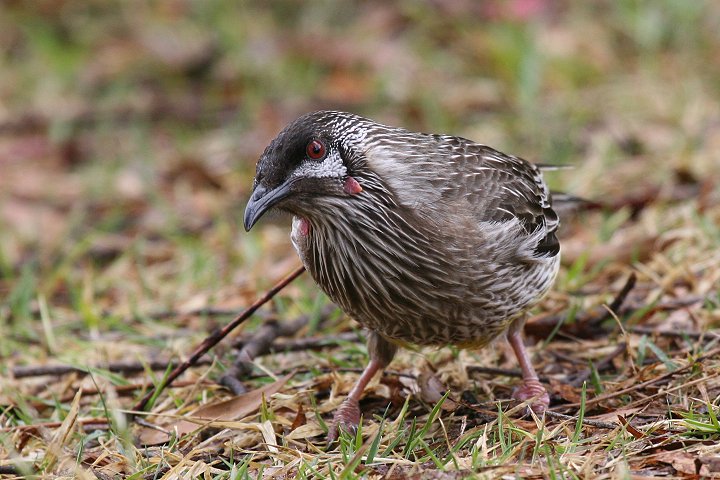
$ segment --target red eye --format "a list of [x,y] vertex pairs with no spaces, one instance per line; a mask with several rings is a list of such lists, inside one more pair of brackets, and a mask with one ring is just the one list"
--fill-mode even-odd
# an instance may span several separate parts
[[308,143],[306,148],[306,152],[309,158],[314,159],[320,159],[324,157],[326,153],[326,147],[321,141],[317,140],[313,140]]

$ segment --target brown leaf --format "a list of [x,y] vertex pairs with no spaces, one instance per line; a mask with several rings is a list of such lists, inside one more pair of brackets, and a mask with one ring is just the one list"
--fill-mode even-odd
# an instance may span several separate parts
[[143,427],[138,434],[139,441],[145,445],[155,445],[170,441],[169,433],[175,431],[178,437],[196,430],[205,423],[213,421],[230,421],[240,419],[252,414],[261,406],[264,397],[268,397],[279,391],[295,373],[290,373],[273,383],[241,395],[236,396],[226,400],[208,404],[201,407],[183,419],[177,420],[161,427],[164,431]]
[[699,456],[698,461],[702,464],[701,471],[702,473],[704,468],[707,468],[711,476],[720,476],[720,456],[716,455],[710,455],[706,456]]
[[[424,371],[419,374],[417,381],[420,392],[420,398],[428,404],[434,404],[441,400],[447,389],[437,377],[432,372]],[[441,409],[448,411],[453,411],[457,408],[457,404],[449,398],[446,398],[442,405]]]
[[613,422],[620,414],[624,417],[634,415],[643,409],[639,407],[632,407],[630,408],[620,408],[606,413],[595,415],[587,418],[594,420],[606,422]]
[[569,402],[574,403],[579,403],[581,400],[581,396],[578,392],[576,388],[571,385],[557,381],[558,380],[551,379],[550,381],[552,388],[553,392],[558,395],[563,399]]
[[294,420],[291,426],[291,431],[295,430],[302,425],[305,425],[307,420],[304,411],[302,404],[299,404],[297,412]]
[[308,438],[316,437],[325,433],[318,423],[311,422],[306,424],[302,425],[285,436],[286,439],[293,440],[300,440]]
[[658,461],[669,464],[680,473],[707,478],[720,478],[720,458],[716,456],[701,456],[697,453],[681,451],[673,451],[669,452],[664,452],[659,454],[654,457]]
[[48,468],[52,468],[55,464],[64,454],[64,449],[70,442],[73,432],[76,430],[82,390],[78,390],[67,414],[61,425],[55,433],[49,445],[46,453],[45,460]]
[[628,422],[622,415],[618,415],[618,419],[622,425],[624,425],[626,429],[634,438],[639,439],[645,438],[646,436],[645,434],[637,429]]

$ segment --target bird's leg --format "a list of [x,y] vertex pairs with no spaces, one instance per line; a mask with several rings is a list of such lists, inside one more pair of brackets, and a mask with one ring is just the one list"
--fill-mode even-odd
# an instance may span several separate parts
[[337,438],[341,429],[351,432],[356,431],[360,421],[360,413],[359,400],[364,390],[367,385],[381,367],[380,363],[376,360],[371,360],[355,384],[345,400],[336,410],[329,428],[327,438],[328,444],[333,443]]
[[524,316],[513,321],[507,333],[507,338],[517,358],[522,374],[522,384],[514,389],[512,396],[515,400],[522,402],[535,397],[529,407],[536,413],[542,413],[548,408],[550,401],[548,393],[544,386],[540,383],[539,378],[533,367],[522,337],[522,329],[525,322]]
[[329,427],[327,439],[328,445],[332,443],[337,439],[340,429],[355,433],[359,424],[361,414],[359,404],[360,397],[368,384],[378,371],[382,370],[393,360],[397,347],[375,332],[370,331],[368,337],[368,350],[370,361],[349,393],[347,397],[334,413],[333,419]]

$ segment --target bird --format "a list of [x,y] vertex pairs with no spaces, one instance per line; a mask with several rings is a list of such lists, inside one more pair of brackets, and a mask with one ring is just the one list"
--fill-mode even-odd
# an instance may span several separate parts
[[336,440],[340,430],[355,431],[360,421],[359,401],[368,383],[391,363],[400,346],[454,346],[479,349],[504,335],[517,358],[523,378],[512,394],[514,400],[528,402],[529,409],[542,414],[549,406],[549,394],[539,380],[521,334],[528,313],[552,288],[560,264],[559,219],[552,205],[552,195],[538,165],[459,136],[421,133],[382,124],[355,114],[337,111],[308,112],[287,125],[268,145],[257,162],[252,191],[244,213],[244,228],[248,232],[269,209],[293,214],[290,238],[299,258],[318,286],[350,317],[367,329],[368,363],[341,405],[336,409],[328,433],[328,442]]

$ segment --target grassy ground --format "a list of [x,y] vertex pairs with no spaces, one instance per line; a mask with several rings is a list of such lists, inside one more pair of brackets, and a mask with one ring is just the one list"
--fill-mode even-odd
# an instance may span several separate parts
[[[46,0],[5,2],[0,9],[0,391],[0,473],[1,477],[194,478],[464,478],[468,477],[631,478],[720,476],[720,370],[718,329],[720,317],[720,6],[710,1],[551,2],[546,0],[414,2],[230,2],[83,2]],[[362,403],[365,419],[357,437],[344,436],[337,450],[325,451],[325,424],[368,358],[357,326],[334,309],[306,275],[300,278],[157,397],[130,423],[125,414],[166,375],[168,363],[187,359],[197,344],[299,264],[288,239],[289,218],[264,219],[260,229],[245,235],[240,222],[256,159],[280,128],[300,113],[321,107],[348,110],[412,129],[462,135],[538,162],[572,164],[575,168],[548,174],[552,187],[598,201],[598,208],[563,217],[563,266],[556,286],[526,326],[534,360],[552,395],[552,412],[543,418],[522,418],[507,399],[518,378],[512,355],[502,341],[482,351],[424,350],[402,352],[385,375],[370,385]],[[217,384],[227,373],[240,374],[236,394]],[[263,352],[261,338],[270,338],[275,347]]]

